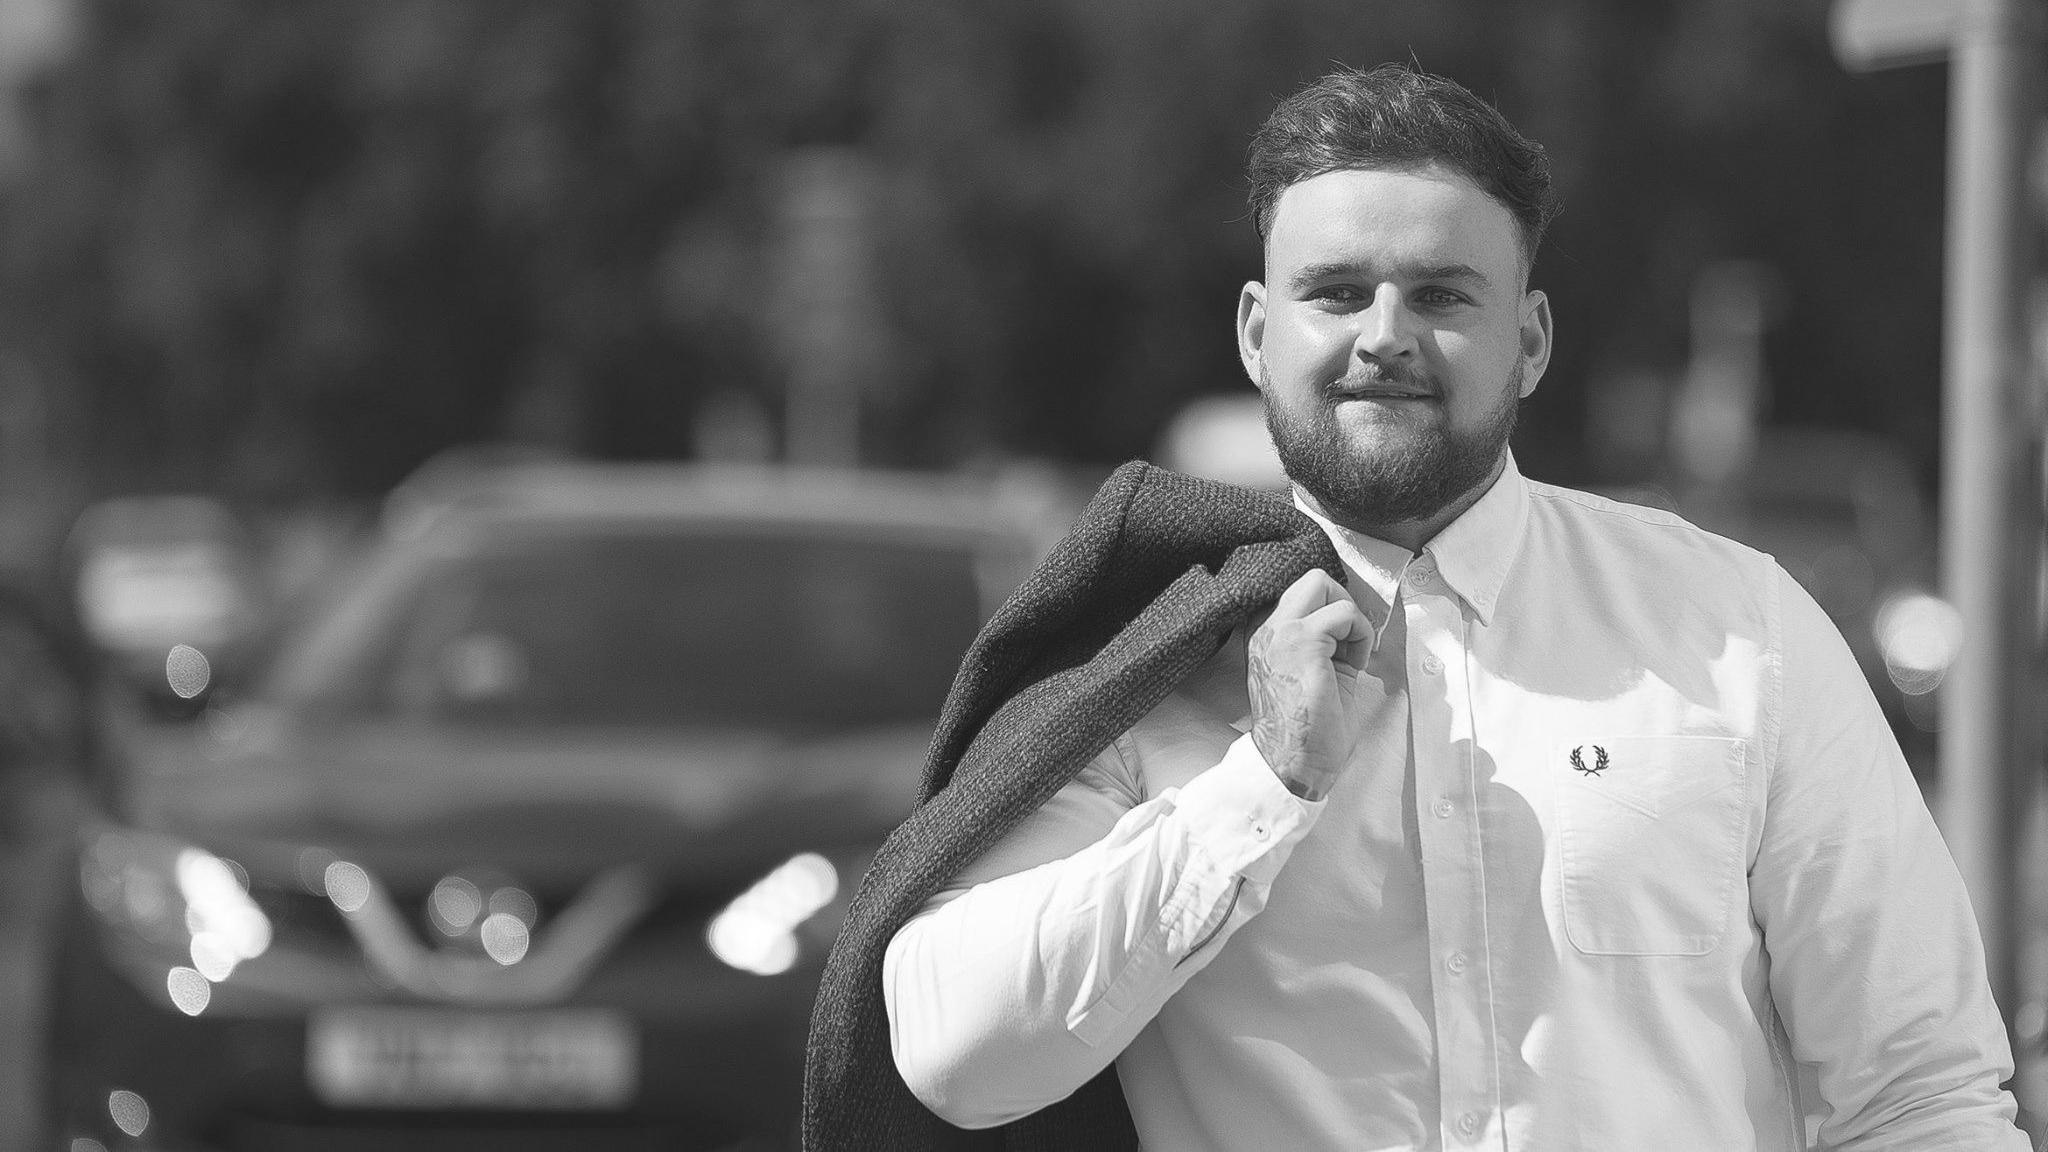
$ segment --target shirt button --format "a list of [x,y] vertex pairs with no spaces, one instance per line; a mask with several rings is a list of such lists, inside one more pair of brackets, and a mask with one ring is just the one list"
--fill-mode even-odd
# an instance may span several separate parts
[[1462,974],[1466,969],[1468,962],[1466,954],[1461,951],[1452,951],[1446,958],[1444,962],[1446,968],[1451,974],[1456,975]]
[[1408,576],[1408,582],[1411,586],[1419,588],[1426,587],[1430,584],[1436,574],[1434,569],[1427,564],[1419,563],[1410,568]]
[[1466,1112],[1457,1119],[1457,1129],[1461,1134],[1469,1137],[1477,1133],[1483,1122],[1483,1117],[1477,1112]]
[[1448,798],[1440,798],[1434,804],[1432,810],[1438,818],[1448,819],[1454,814],[1455,808],[1453,802]]
[[1444,668],[1442,660],[1432,653],[1424,656],[1421,662],[1423,670],[1430,675],[1440,674]]
[[1255,839],[1262,840],[1266,839],[1268,835],[1268,831],[1267,826],[1262,823],[1254,823],[1252,826],[1252,833]]

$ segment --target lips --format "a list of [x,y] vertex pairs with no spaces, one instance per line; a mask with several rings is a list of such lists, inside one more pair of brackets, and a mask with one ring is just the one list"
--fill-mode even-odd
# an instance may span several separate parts
[[1407,373],[1370,372],[1362,374],[1355,372],[1328,384],[1327,391],[1333,400],[1423,400],[1436,398],[1435,390],[1422,382],[1408,377]]
[[1342,400],[1377,399],[1393,399],[1408,400],[1433,398],[1430,393],[1408,390],[1375,388],[1371,389],[1350,390],[1340,389],[1333,392],[1336,398]]
[[1362,386],[1335,386],[1328,390],[1333,400],[1425,400],[1434,398],[1434,393],[1417,387],[1385,384],[1374,384]]

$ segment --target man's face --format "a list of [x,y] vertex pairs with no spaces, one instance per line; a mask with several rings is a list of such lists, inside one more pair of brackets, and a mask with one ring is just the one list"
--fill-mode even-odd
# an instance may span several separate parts
[[1421,168],[1342,170],[1303,180],[1282,192],[1268,233],[1265,283],[1247,283],[1239,299],[1238,334],[1243,365],[1264,395],[1269,426],[1289,475],[1328,516],[1344,525],[1416,547],[1481,495],[1502,465],[1518,402],[1533,391],[1549,358],[1551,317],[1543,293],[1524,290],[1524,259],[1513,214],[1467,178],[1437,164]]

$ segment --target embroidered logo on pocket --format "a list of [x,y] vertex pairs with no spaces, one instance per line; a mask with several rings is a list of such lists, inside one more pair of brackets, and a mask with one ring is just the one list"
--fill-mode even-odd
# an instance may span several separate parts
[[1584,746],[1575,747],[1570,754],[1570,761],[1574,769],[1583,775],[1598,776],[1610,766],[1609,755],[1605,748],[1599,745],[1592,745],[1596,761],[1589,767],[1583,759]]

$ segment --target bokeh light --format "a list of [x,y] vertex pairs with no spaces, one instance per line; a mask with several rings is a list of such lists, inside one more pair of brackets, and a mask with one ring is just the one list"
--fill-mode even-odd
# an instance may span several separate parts
[[182,699],[193,699],[205,691],[211,682],[211,666],[206,656],[198,649],[186,644],[178,644],[170,649],[166,659],[165,672],[168,683],[173,692]]
[[337,860],[333,853],[317,847],[306,847],[299,852],[295,866],[296,878],[303,889],[310,894],[326,895],[326,870]]
[[513,917],[530,928],[538,923],[538,902],[530,893],[518,887],[506,886],[493,890],[488,903],[488,911],[494,914],[502,913]]
[[181,966],[170,969],[166,981],[167,991],[174,1005],[186,1015],[195,1017],[203,1013],[210,1003],[212,992],[211,982],[199,971],[193,968]]
[[269,920],[246,891],[246,872],[238,865],[196,848],[181,850],[176,865],[177,884],[187,904],[187,926],[192,935],[191,952],[196,968],[210,980],[225,980],[239,962],[260,957],[271,944],[272,928]]
[[526,924],[511,912],[496,912],[487,917],[480,928],[480,939],[486,954],[499,964],[509,966],[517,963],[526,956],[530,943],[530,933]]
[[241,960],[232,947],[217,933],[200,932],[194,936],[190,948],[193,967],[210,982],[218,983],[227,980]]
[[359,865],[343,860],[337,860],[327,865],[323,878],[324,889],[331,902],[342,912],[351,914],[358,911],[368,902],[371,892],[371,885],[368,875]]
[[467,931],[483,912],[483,898],[478,886],[467,878],[452,875],[443,878],[435,885],[430,894],[428,904],[430,916],[437,928],[446,935],[455,936]]
[[146,1100],[137,1093],[126,1090],[116,1090],[110,1093],[108,1100],[108,1114],[118,1128],[130,1137],[139,1137],[148,1129],[151,1119],[151,1110]]
[[789,970],[797,960],[796,928],[831,901],[840,887],[837,869],[827,858],[815,853],[803,853],[786,861],[739,896],[713,919],[707,930],[707,944],[715,956],[732,967],[759,975],[776,975]]
[[1960,653],[1964,641],[1962,615],[1949,602],[1928,593],[1916,592],[1894,596],[1880,607],[1875,626],[1879,645],[1890,676],[1900,690],[1910,696],[1927,694],[1937,688]]

